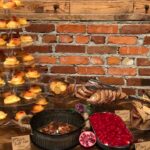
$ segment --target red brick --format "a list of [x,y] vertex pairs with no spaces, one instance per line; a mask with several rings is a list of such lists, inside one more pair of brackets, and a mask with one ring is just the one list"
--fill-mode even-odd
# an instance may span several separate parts
[[134,68],[108,68],[108,74],[115,75],[124,75],[122,76],[126,75],[130,76],[134,76],[138,73],[136,73],[136,69]]
[[118,33],[118,25],[88,25],[87,31],[89,32],[87,33],[93,33],[97,34],[101,33],[108,34],[106,33],[110,34],[114,33]]
[[118,47],[104,46],[90,46],[87,48],[87,52],[90,54],[113,54],[117,53]]
[[122,88],[122,91],[126,93],[128,95],[135,95],[136,94],[136,90],[135,89],[127,88]]
[[75,68],[72,66],[54,66],[52,67],[51,68],[51,73],[57,73],[68,74],[72,74],[76,73]]
[[90,58],[90,63],[96,65],[103,65],[104,63],[103,59],[99,57],[95,56],[94,56]]
[[73,41],[73,36],[69,35],[60,35],[59,38],[59,42],[62,43],[72,43]]
[[59,52],[64,53],[85,53],[85,46],[76,45],[78,46],[74,45],[57,45],[56,48],[56,52],[59,53]]
[[137,37],[125,36],[110,36],[108,39],[108,43],[117,44],[136,44],[137,42]]
[[145,34],[150,33],[150,24],[136,24],[134,25],[130,24],[132,25],[123,25],[121,29],[121,33],[126,34]]
[[148,58],[137,58],[137,65],[140,66],[150,66],[150,59]]
[[144,39],[144,45],[150,45],[150,36],[146,36]]
[[85,25],[77,24],[60,24],[62,25],[58,25],[57,28],[57,32],[62,33],[85,33],[86,31],[86,26]]
[[60,57],[60,63],[63,64],[88,64],[89,62],[88,57],[80,56],[64,56]]
[[147,79],[143,78],[145,79],[141,78],[142,79],[138,78],[131,78],[127,79],[127,85],[130,86],[150,86],[150,79]]
[[123,78],[109,77],[100,77],[99,80],[100,78],[101,83],[105,84],[114,85],[124,85],[124,82]]
[[87,44],[89,41],[89,36],[78,35],[77,37],[76,35],[76,43],[81,44]]
[[112,57],[108,57],[107,60],[107,64],[112,65],[116,65],[120,64],[121,60],[121,58],[116,56],[110,56]]
[[77,70],[78,73],[81,74],[90,74],[88,75],[93,74],[101,74],[99,75],[104,74],[105,74],[105,72],[103,68],[101,67],[78,67]]
[[56,62],[56,58],[51,56],[44,56],[46,55],[42,56],[44,55],[40,56],[37,58],[39,63],[48,64],[55,64]]
[[105,42],[105,37],[103,36],[93,36],[91,37],[91,41],[92,41],[96,44],[104,44]]
[[145,47],[122,47],[119,49],[119,53],[123,55],[143,55],[148,53],[149,51],[149,49]]
[[46,45],[33,45],[25,48],[26,52],[31,53],[39,52],[40,53],[51,53],[52,51],[52,46]]
[[54,43],[58,40],[57,39],[56,35],[44,35],[43,38],[43,42],[46,43]]
[[150,68],[140,68],[139,71],[139,75],[144,76],[150,76]]
[[54,24],[31,24],[30,26],[26,28],[26,31],[29,32],[43,33],[46,33],[51,32],[55,30],[55,28]]

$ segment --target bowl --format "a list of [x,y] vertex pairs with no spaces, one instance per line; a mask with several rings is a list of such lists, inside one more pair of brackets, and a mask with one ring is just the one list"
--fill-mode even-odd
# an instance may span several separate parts
[[[46,110],[42,112],[38,113],[34,116],[33,117],[30,122],[31,128],[32,129],[31,138],[32,142],[39,147],[46,150],[61,150],[70,149],[74,147],[79,144],[79,136],[84,125],[84,119],[80,114],[76,112],[72,112],[68,110],[57,110],[53,109],[55,110]],[[39,129],[44,126],[51,122],[52,121],[57,121],[66,123],[71,124],[77,127],[77,129],[69,133],[61,135],[50,135],[40,132]]]

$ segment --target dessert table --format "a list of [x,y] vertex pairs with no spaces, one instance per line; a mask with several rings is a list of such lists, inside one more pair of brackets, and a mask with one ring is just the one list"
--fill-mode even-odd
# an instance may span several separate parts
[[[24,135],[30,135],[30,131],[22,128],[17,125],[9,125],[7,126],[0,126],[0,150],[10,150],[12,149],[11,142],[11,137],[19,136]],[[94,111],[100,111],[100,112],[104,111],[108,111],[108,110],[112,112],[115,110],[119,109],[131,109],[130,101],[123,101],[121,102],[113,102],[115,103],[108,104],[101,106],[94,106]],[[136,142],[149,141],[150,139],[150,132],[146,131],[139,130],[135,129],[131,129],[131,130],[133,134],[135,139],[133,140]],[[53,107],[55,107],[58,109],[64,109],[71,108],[75,105],[73,104],[80,102],[80,100],[75,98],[73,100],[71,97],[72,101],[69,100],[64,102],[65,101],[52,101],[54,102]],[[32,143],[31,144],[31,149],[28,150],[43,150],[39,148]],[[73,150],[84,150],[84,148],[79,145],[72,149]],[[96,146],[94,147],[92,147],[91,150],[103,150]],[[134,149],[133,147],[132,149]]]

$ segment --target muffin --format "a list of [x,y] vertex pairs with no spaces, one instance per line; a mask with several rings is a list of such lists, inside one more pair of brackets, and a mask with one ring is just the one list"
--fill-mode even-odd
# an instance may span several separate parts
[[27,20],[24,18],[18,18],[17,20],[20,25],[23,26],[28,25],[29,24]]
[[17,112],[15,116],[15,120],[17,120],[17,121],[21,119],[23,117],[27,115],[25,111],[21,111]]
[[4,104],[9,105],[9,104],[13,104],[19,102],[21,100],[20,97],[19,97],[14,94],[7,96],[4,100]]
[[0,77],[0,86],[4,86],[6,84],[4,80]]
[[6,26],[6,21],[0,20],[0,29],[4,29],[8,26]]
[[12,47],[20,46],[21,45],[21,41],[20,38],[12,38],[9,42],[8,44],[7,42],[7,46],[11,48]]
[[21,39],[21,43],[25,43],[23,44],[28,43],[32,43],[33,41],[32,37],[28,35],[23,35],[19,38]]
[[13,1],[17,7],[18,7],[22,6],[22,2],[19,0],[13,0]]
[[39,98],[36,104],[38,105],[42,105],[43,106],[48,104],[48,100],[47,102],[46,98],[42,97],[40,98]]
[[2,111],[0,111],[0,120],[2,120],[6,119],[7,115],[8,114]]
[[24,77],[23,74],[19,73],[18,73],[14,75],[10,81],[7,82],[13,85],[21,85],[25,83]]
[[42,90],[40,86],[34,85],[35,86],[31,86],[29,90],[31,92],[37,94],[39,94]]
[[16,7],[16,6],[15,2],[11,1],[9,1],[4,3],[3,4],[3,9],[11,9],[15,7]]
[[0,46],[2,46],[6,45],[6,41],[2,38],[0,38]]
[[13,20],[12,20],[8,22],[6,26],[8,29],[15,29],[20,27],[19,23]]
[[7,57],[4,62],[5,63],[3,63],[5,67],[9,67],[18,66],[20,63],[15,56],[9,56],[11,57]]
[[67,84],[65,82],[59,81],[52,81],[49,86],[50,90],[55,94],[62,94],[66,92],[67,90]]
[[35,99],[37,96],[35,93],[29,91],[25,91],[24,93],[23,91],[22,97],[27,100]]
[[32,113],[36,113],[40,112],[44,110],[44,107],[41,105],[34,105],[32,111]]
[[38,71],[33,69],[29,69],[26,73],[26,75],[25,73],[26,78],[35,79],[39,78],[41,75]]
[[24,54],[23,57],[23,61],[24,65],[32,65],[34,62],[35,58],[30,54]]

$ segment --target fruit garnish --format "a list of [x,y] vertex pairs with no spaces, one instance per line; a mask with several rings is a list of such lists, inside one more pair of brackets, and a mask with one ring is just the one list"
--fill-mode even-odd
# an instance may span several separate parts
[[96,137],[94,133],[90,131],[85,131],[81,133],[79,137],[79,141],[82,146],[86,148],[89,148],[95,145],[96,141]]

